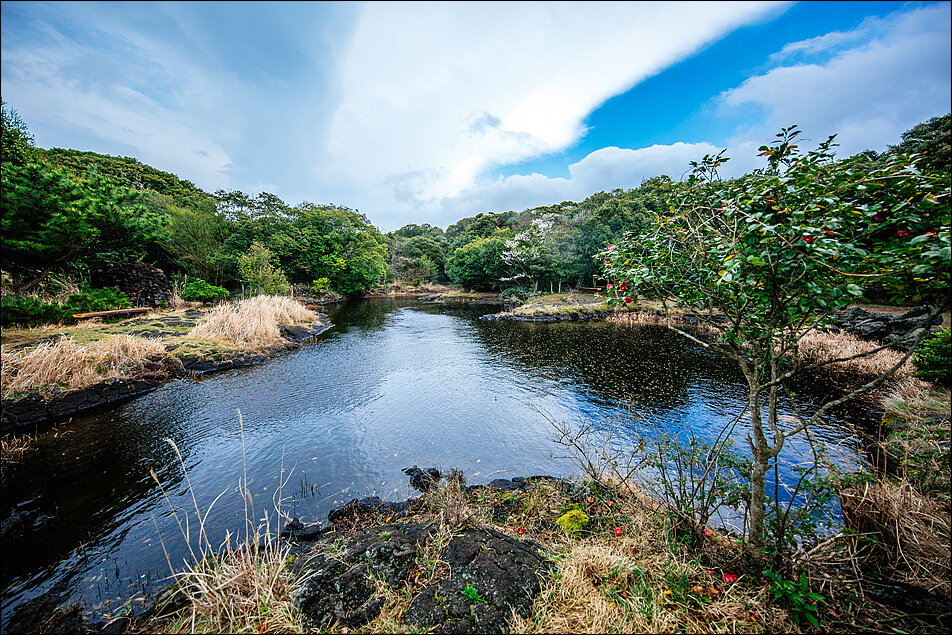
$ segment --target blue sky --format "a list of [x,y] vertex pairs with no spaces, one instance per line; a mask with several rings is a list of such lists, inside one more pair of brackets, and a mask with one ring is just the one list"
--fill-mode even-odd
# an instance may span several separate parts
[[597,191],[637,187],[644,178],[664,173],[678,179],[693,159],[727,147],[733,174],[759,166],[756,149],[784,126],[796,123],[815,144],[836,133],[841,156],[898,143],[902,132],[920,122],[952,111],[950,3],[855,2],[371,3],[60,3],[2,2],[2,99],[26,121],[40,147],[65,147],[131,157],[195,182],[201,188],[272,192],[288,202],[334,203],[358,209],[383,231],[421,222],[444,227],[465,216],[583,199]]

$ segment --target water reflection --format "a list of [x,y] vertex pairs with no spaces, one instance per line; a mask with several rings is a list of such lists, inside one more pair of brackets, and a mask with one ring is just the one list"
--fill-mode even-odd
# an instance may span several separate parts
[[[1,475],[6,506],[31,501],[24,507],[55,518],[48,528],[3,541],[1,626],[6,624],[12,608],[58,584],[101,613],[114,611],[126,600],[143,595],[170,570],[159,536],[177,567],[189,552],[173,512],[192,515],[190,529],[195,540],[194,508],[188,481],[204,514],[219,494],[205,526],[216,548],[227,532],[240,533],[245,527],[245,503],[235,491],[246,472],[254,503],[253,524],[280,499],[283,510],[308,521],[323,520],[330,509],[351,498],[374,494],[394,501],[411,495],[400,469],[412,465],[462,468],[472,482],[545,473],[559,475],[576,471],[569,462],[550,460],[561,451],[553,442],[552,422],[620,422],[634,432],[647,420],[669,431],[691,427],[709,437],[743,409],[747,390],[732,364],[660,328],[634,330],[602,323],[549,325],[479,321],[478,316],[499,308],[475,304],[430,304],[404,299],[381,299],[345,305],[330,315],[336,326],[296,352],[255,367],[234,370],[198,380],[177,380],[142,398],[41,435],[37,450]],[[839,411],[824,434],[827,441],[845,444],[844,456],[855,456],[846,422],[847,410]],[[785,465],[800,460],[796,443],[784,455]],[[744,448],[742,427],[737,428],[738,447]]]

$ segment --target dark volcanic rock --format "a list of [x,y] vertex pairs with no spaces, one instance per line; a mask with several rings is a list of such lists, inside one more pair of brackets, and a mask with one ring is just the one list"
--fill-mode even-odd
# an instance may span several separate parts
[[533,547],[491,529],[467,529],[452,538],[443,555],[451,573],[448,578],[425,587],[412,601],[404,617],[404,623],[436,633],[501,633],[507,630],[509,616],[513,609],[522,617],[528,617],[534,597],[538,594],[551,566]]
[[[896,316],[884,313],[874,313],[857,306],[853,306],[836,314],[836,323],[846,332],[862,340],[878,342],[907,351],[914,343],[916,339],[927,326],[930,309],[924,306],[914,307],[902,315]],[[943,319],[941,315],[936,317],[933,325],[942,325]]]
[[299,610],[306,628],[325,629],[336,620],[346,626],[359,627],[376,617],[383,605],[383,599],[375,596],[367,574],[372,574],[397,590],[404,587],[419,548],[433,528],[422,525],[384,525],[359,533],[350,539],[335,553],[329,552],[326,542],[319,542],[310,555],[299,557],[292,566],[307,573],[308,577],[293,597],[294,606]]
[[403,469],[402,472],[409,476],[410,480],[410,486],[421,492],[427,492],[438,483],[441,477],[440,471],[436,468],[428,468],[422,469],[415,465],[412,467]]
[[374,496],[361,499],[354,499],[341,507],[330,511],[328,515],[328,522],[337,525],[355,521],[362,517],[375,514],[393,519],[405,516],[409,507],[409,502],[383,502],[379,497]]
[[141,262],[110,262],[103,265],[92,272],[92,283],[95,288],[110,287],[117,287],[138,307],[168,306],[172,300],[172,292],[168,281],[163,271]]
[[[403,621],[413,627],[444,633],[469,632],[505,632],[512,609],[527,617],[532,603],[552,565],[531,546],[490,529],[465,529],[453,536],[441,557],[448,566],[445,577],[425,587],[413,598]],[[343,543],[331,543],[329,537],[322,538],[312,549],[294,561],[292,567],[308,577],[293,599],[306,628],[323,629],[336,621],[345,626],[360,627],[376,617],[384,604],[384,598],[377,595],[369,578],[373,577],[395,590],[403,589],[416,564],[417,556],[436,527],[432,525],[406,524],[387,524],[362,531]]]

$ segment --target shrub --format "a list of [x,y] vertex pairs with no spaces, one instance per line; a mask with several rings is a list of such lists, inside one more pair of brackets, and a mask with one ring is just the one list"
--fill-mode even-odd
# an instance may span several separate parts
[[276,258],[269,249],[259,242],[254,241],[246,254],[239,255],[237,264],[241,280],[250,287],[252,293],[268,295],[279,295],[288,293],[290,286],[284,271],[272,263]]
[[938,334],[923,342],[912,360],[917,372],[913,373],[918,378],[933,382],[945,387],[952,387],[952,375],[950,375],[950,359],[952,359],[952,329],[944,329]]
[[186,301],[199,301],[204,304],[226,298],[231,294],[224,288],[212,285],[202,279],[189,283],[181,294],[181,298]]
[[21,326],[35,326],[40,324],[55,323],[63,321],[65,313],[62,307],[56,304],[45,303],[35,297],[17,297],[12,294],[3,296],[0,306],[0,326],[5,327],[16,325]]
[[317,279],[313,281],[311,285],[311,289],[314,293],[318,294],[327,293],[330,289],[330,281],[327,277],[323,277]]
[[88,291],[84,293],[70,295],[65,304],[48,303],[33,297],[17,297],[11,294],[5,295],[0,303],[0,326],[6,327],[16,325],[25,327],[74,321],[73,314],[103,311],[130,307],[131,303],[127,297],[115,287],[107,287]]
[[131,307],[132,305],[128,297],[116,287],[107,287],[91,290],[84,293],[71,295],[63,306],[63,308],[70,318],[73,313],[82,313],[104,311]]

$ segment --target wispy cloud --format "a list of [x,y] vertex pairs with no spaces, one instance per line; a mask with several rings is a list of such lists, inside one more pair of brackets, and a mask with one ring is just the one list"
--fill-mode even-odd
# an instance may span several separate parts
[[[767,139],[781,127],[796,124],[817,143],[836,133],[840,156],[848,156],[869,148],[880,150],[898,142],[902,132],[929,118],[949,112],[952,95],[950,52],[952,45],[952,23],[949,3],[923,7],[865,22],[853,32],[841,33],[787,45],[783,50],[805,52],[821,59],[806,63],[787,63],[752,78],[722,96],[726,115],[735,107],[755,107],[763,113],[730,145],[736,149],[756,138]],[[735,170],[746,166],[739,161],[733,166]]]

